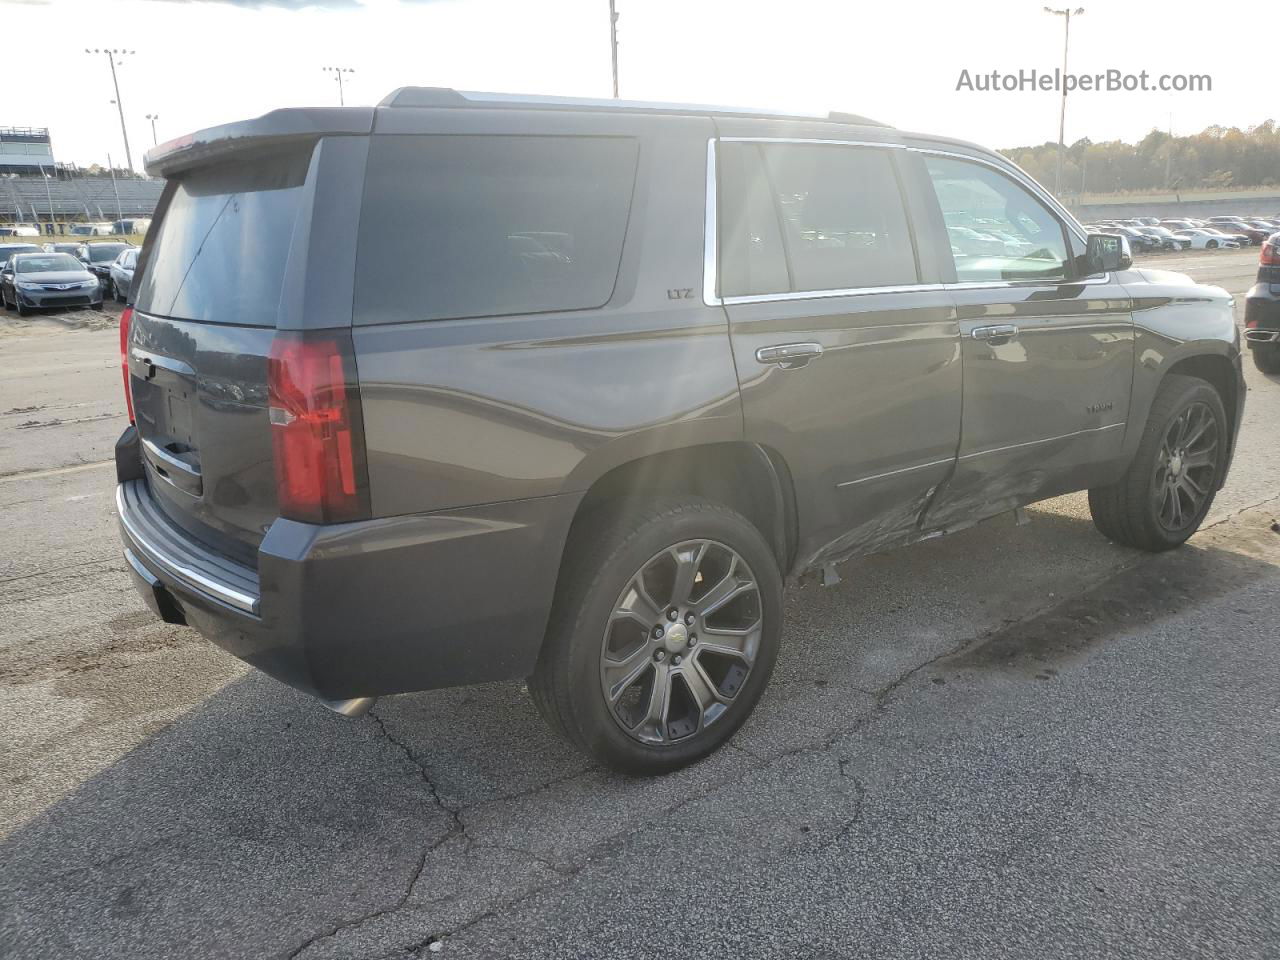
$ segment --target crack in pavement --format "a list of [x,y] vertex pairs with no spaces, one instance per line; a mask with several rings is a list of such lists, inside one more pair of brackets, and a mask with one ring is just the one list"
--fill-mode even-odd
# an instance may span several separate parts
[[398,912],[407,904],[424,870],[430,854],[452,838],[465,835],[465,826],[461,818],[461,810],[444,802],[425,765],[419,761],[410,748],[389,731],[383,719],[370,708],[369,715],[387,741],[397,748],[417,771],[437,807],[450,817],[450,828],[445,834],[425,845],[421,852],[402,894],[395,904],[373,911],[352,919],[342,921],[304,941],[289,954],[289,960],[293,960],[313,946],[331,938],[345,930],[356,928],[372,920]]
[[[1149,554],[1137,553],[1073,591],[978,632],[906,670],[877,690],[863,690],[874,698],[872,706],[849,723],[831,729],[821,741],[771,753],[758,753],[735,743],[726,745],[755,760],[756,765],[729,779],[682,798],[661,811],[663,818],[724,790],[735,787],[784,761],[798,756],[829,754],[842,739],[866,726],[890,707],[895,693],[937,663],[963,653],[1015,625],[1034,620],[1095,589],[1112,578],[1152,560]],[[462,815],[470,807],[446,805],[428,771],[408,747],[392,735],[381,718],[370,711],[385,737],[400,749],[417,768],[436,804],[453,818],[451,831],[425,849],[402,897],[395,905],[337,925],[330,932],[314,937],[291,954],[292,959],[313,944],[375,918],[397,912],[407,904],[431,852],[456,835],[471,848],[477,846],[509,851],[529,858],[555,873],[556,880],[536,885],[517,897],[490,906],[466,921],[446,930],[437,930],[422,939],[399,949],[419,956],[432,945],[457,936],[575,877],[595,854],[654,827],[650,821],[587,845],[569,866],[561,866],[529,850],[480,841],[468,834]],[[849,772],[851,758],[835,757],[839,775],[851,781],[854,793],[852,816],[843,822],[832,843],[848,835],[864,816],[869,789],[861,779]],[[591,772],[590,768],[552,780],[527,791],[487,800],[473,808],[533,795]],[[1268,498],[1207,524],[1203,529],[1219,526],[1249,510],[1260,509],[1275,498]]]

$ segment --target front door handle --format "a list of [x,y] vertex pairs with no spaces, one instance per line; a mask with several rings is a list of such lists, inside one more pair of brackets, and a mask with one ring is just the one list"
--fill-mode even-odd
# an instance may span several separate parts
[[987,342],[993,345],[1006,344],[1017,337],[1019,330],[1017,326],[1010,324],[1001,324],[976,327],[972,330],[971,335],[973,339]]
[[823,348],[821,344],[813,342],[803,342],[760,347],[755,354],[757,361],[762,364],[775,364],[784,369],[794,369],[802,367],[823,354]]

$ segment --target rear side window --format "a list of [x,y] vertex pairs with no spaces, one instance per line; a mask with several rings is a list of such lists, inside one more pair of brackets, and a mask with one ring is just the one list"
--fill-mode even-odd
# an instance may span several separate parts
[[916,259],[899,186],[888,150],[836,145],[737,143],[721,143],[722,168],[719,191],[722,295],[810,292],[913,284],[919,280]]
[[360,223],[355,299],[357,322],[368,324],[600,308],[610,299],[617,277],[635,178],[638,144],[629,138],[422,135],[373,137]]
[[243,157],[209,168],[196,170],[180,178],[151,240],[153,246],[138,289],[136,305],[140,311],[178,319],[275,327],[294,224],[301,206],[312,147]]

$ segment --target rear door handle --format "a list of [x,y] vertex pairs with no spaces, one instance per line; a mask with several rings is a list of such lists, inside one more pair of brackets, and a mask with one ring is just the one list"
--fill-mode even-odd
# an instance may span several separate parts
[[823,354],[823,348],[821,344],[813,342],[803,342],[760,347],[755,354],[757,361],[762,364],[774,364],[786,369],[794,369],[802,367]]
[[1016,338],[1019,332],[1019,328],[1011,323],[976,327],[971,332],[971,337],[976,340],[984,341],[994,345],[1005,344]]

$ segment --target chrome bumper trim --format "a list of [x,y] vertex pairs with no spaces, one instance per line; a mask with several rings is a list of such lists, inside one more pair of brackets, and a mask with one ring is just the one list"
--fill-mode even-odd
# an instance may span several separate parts
[[228,583],[217,580],[194,568],[181,558],[165,552],[144,534],[131,519],[125,499],[125,484],[119,484],[116,491],[116,502],[117,514],[126,533],[141,554],[166,573],[187,587],[243,612],[257,617],[260,604],[260,597]]

